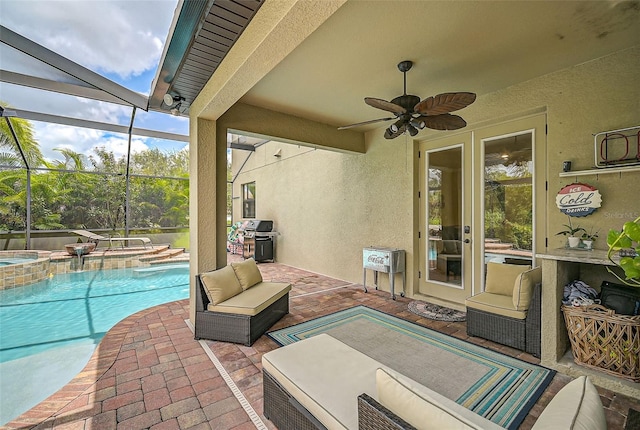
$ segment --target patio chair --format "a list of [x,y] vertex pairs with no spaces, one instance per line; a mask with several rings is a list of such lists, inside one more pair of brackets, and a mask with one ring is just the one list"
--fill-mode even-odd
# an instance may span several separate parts
[[467,310],[467,335],[478,337],[525,351],[539,358],[541,351],[541,285],[542,275],[540,266],[532,269],[528,266],[503,264],[489,262],[487,266],[487,277],[485,283],[485,292],[469,297],[465,302]]
[[95,243],[97,248],[99,241],[109,241],[109,249],[111,249],[114,242],[119,243],[123,249],[125,245],[133,241],[140,241],[146,250],[148,244],[152,248],[152,243],[150,239],[146,237],[114,237],[110,236],[108,237],[97,234],[84,230],[72,230],[71,233],[87,238],[88,241]]

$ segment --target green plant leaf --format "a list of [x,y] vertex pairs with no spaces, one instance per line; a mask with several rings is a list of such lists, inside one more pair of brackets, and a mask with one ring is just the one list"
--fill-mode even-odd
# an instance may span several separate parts
[[634,267],[634,265],[633,258],[629,257],[624,257],[620,259],[620,265],[625,271],[628,269],[633,269]]
[[607,244],[615,250],[618,250],[624,248],[631,248],[632,244],[631,240],[623,233],[619,231],[611,229],[607,236]]
[[640,278],[640,270],[639,270],[632,268],[628,270],[625,270],[625,275],[627,280]]
[[630,222],[626,222],[623,226],[623,232],[632,240],[636,242],[640,242],[640,224],[636,223],[632,221],[628,221]]

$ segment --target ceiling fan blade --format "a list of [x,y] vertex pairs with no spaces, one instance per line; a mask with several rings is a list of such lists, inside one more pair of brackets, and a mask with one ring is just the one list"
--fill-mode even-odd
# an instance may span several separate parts
[[368,105],[380,109],[391,112],[398,115],[406,113],[406,109],[403,107],[394,103],[389,102],[381,99],[369,97],[365,97],[364,101]]
[[365,121],[364,122],[356,123],[344,126],[338,127],[338,130],[341,130],[353,128],[359,126],[370,124],[383,121],[387,121],[391,120],[396,119],[395,117],[391,117],[389,118],[383,118]]
[[426,127],[437,130],[454,130],[462,128],[467,125],[466,121],[458,115],[444,114],[439,115],[427,116],[419,116],[416,120],[425,122]]
[[392,132],[389,127],[385,130],[384,137],[387,139],[393,139],[403,134],[407,129],[407,123],[404,123],[398,128],[396,132]]
[[447,113],[461,109],[469,105],[475,101],[476,97],[476,93],[464,92],[456,92],[454,93],[444,93],[429,97],[420,102],[414,107],[414,111],[422,115],[438,115]]

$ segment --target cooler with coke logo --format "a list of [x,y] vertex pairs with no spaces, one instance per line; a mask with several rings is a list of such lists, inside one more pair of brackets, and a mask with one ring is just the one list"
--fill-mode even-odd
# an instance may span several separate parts
[[400,249],[376,247],[363,248],[363,281],[364,291],[367,292],[366,281],[366,269],[374,270],[374,284],[376,289],[378,289],[378,272],[389,273],[391,298],[395,301],[395,273],[402,273],[402,289],[401,296],[404,297],[405,283],[405,251]]

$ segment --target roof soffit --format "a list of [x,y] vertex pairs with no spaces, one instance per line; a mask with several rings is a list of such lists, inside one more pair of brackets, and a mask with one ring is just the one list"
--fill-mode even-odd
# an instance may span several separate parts
[[262,5],[265,0],[226,0],[222,1],[204,0],[181,1],[178,5],[166,47],[155,79],[152,86],[148,108],[156,110],[168,110],[172,107],[163,103],[163,96],[168,93],[181,98],[181,113],[186,114],[191,104],[211,77]]

